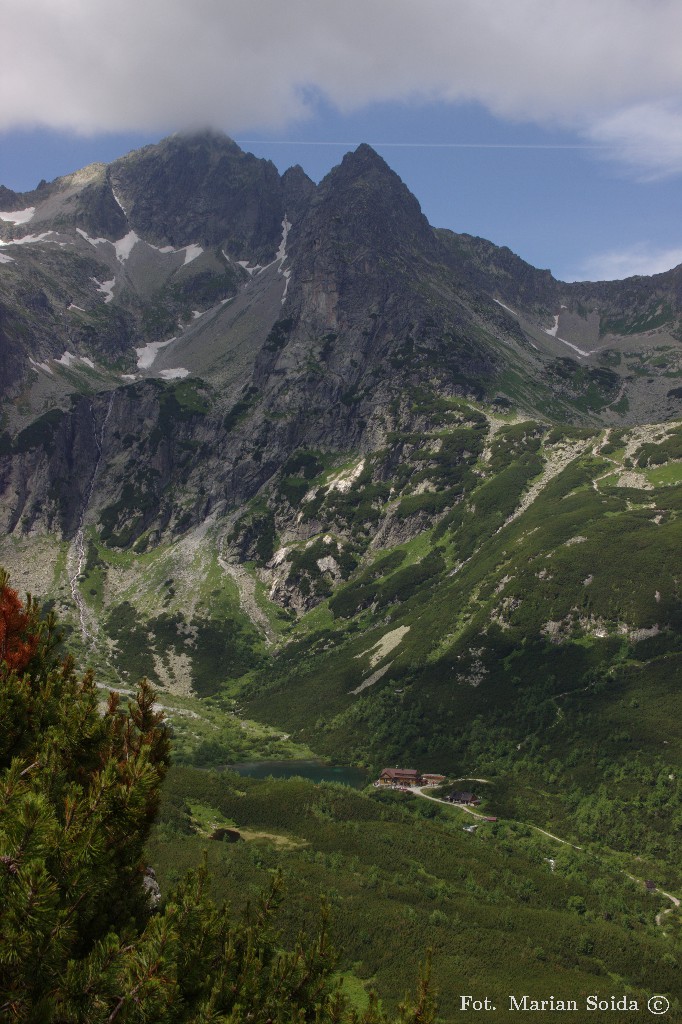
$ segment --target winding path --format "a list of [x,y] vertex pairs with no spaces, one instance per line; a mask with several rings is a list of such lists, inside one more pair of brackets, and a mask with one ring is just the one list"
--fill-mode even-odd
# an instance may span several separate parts
[[[423,798],[435,802],[443,804],[449,807],[454,807],[482,820],[486,820],[487,816],[473,810],[465,805],[459,804],[455,804],[445,800],[431,796],[423,791],[423,788],[411,788],[410,791]],[[479,782],[483,780],[475,780]]]
[[[491,816],[474,811],[465,805],[461,804],[454,804],[449,801],[434,797],[424,792],[424,787],[410,790],[425,799],[443,804],[449,807],[455,807],[481,820],[485,821]],[[537,826],[530,823],[516,821],[512,819],[504,819],[512,824],[518,824],[533,829],[554,840],[562,844],[567,845],[577,850],[584,849]],[[467,779],[466,781],[488,782],[490,780],[480,779]],[[464,779],[460,779],[452,781],[465,781]]]
[[[488,816],[475,811],[463,804],[454,804],[449,801],[434,797],[424,792],[424,787],[410,789],[410,791],[423,798],[450,807],[454,807],[469,814],[474,817],[484,821],[488,820]],[[517,821],[513,819],[503,819],[508,823],[522,825],[532,829],[559,843],[569,846],[574,849],[582,851],[584,848],[559,837],[531,823]],[[657,887],[654,891],[672,902],[676,909],[680,908],[682,901],[677,897]],[[672,912],[672,907],[659,911],[655,919],[656,926],[662,926],[664,917]],[[624,871],[625,876],[634,882],[644,885],[643,880]],[[490,781],[485,779],[456,779],[450,781],[476,781],[484,783]]]
[[681,903],[680,899],[670,894],[659,888],[655,890],[668,899],[673,903],[676,908],[680,907]]
[[[679,909],[681,904],[681,900],[656,886],[654,891],[671,901],[675,908]],[[656,916],[655,921],[657,926],[662,927],[664,917],[672,912],[672,907],[661,910]],[[638,884],[645,885],[645,881],[625,871],[623,873],[632,881]]]

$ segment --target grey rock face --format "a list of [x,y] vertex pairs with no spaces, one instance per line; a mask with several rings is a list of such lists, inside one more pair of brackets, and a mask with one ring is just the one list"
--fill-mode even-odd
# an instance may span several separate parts
[[146,147],[115,162],[108,170],[108,179],[125,210],[131,227],[154,244],[179,246],[195,243],[211,246],[225,244],[235,257],[265,262],[272,259],[278,246],[285,209],[282,183],[274,164],[245,153],[231,140],[219,135],[203,134],[195,136],[175,136],[155,146]]
[[152,867],[148,866],[145,871],[142,883],[149,903],[152,909],[157,907],[161,900],[162,896],[159,884],[157,880],[155,871]]

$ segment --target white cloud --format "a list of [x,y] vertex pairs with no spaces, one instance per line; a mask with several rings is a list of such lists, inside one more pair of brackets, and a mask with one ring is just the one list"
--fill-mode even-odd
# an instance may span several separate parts
[[575,276],[567,279],[572,280],[588,280],[595,281],[618,280],[637,275],[649,276],[667,271],[682,264],[682,247],[661,249],[645,243],[640,243],[621,249],[608,251],[591,256],[584,262]]
[[682,107],[669,101],[657,103],[643,103],[617,112],[597,121],[590,129],[590,138],[606,146],[608,155],[638,169],[645,179],[655,179],[678,173],[682,168]]
[[[81,132],[162,130],[206,124],[236,133],[248,128],[277,129],[311,114],[317,94],[346,112],[382,100],[480,101],[498,116],[567,127],[608,145],[610,153],[653,172],[681,169],[680,114],[670,105],[682,92],[679,40],[682,36],[682,4],[677,0],[456,0],[348,0],[336,5],[318,0],[143,0],[3,0],[0,12],[3,58],[0,68],[0,130],[35,124]],[[658,129],[647,123],[646,110],[658,112]],[[645,154],[647,132],[653,150]]]

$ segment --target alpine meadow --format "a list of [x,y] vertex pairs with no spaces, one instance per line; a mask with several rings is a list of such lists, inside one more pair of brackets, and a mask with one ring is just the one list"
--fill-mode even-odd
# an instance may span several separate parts
[[682,1020],[682,302],[682,268],[616,281],[565,283],[483,238],[432,227],[409,189],[370,145],[356,147],[316,185],[298,165],[283,173],[215,131],[176,135],[21,193],[0,186],[0,735],[0,1018],[14,1024],[436,1024],[494,1005],[497,1022],[534,1012],[533,1020],[631,1020],[657,998],[668,1003],[667,1021]]

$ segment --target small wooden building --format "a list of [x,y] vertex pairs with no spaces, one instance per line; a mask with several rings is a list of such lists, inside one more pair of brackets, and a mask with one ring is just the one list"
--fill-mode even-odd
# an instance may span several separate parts
[[378,782],[382,786],[407,787],[418,787],[424,784],[422,777],[420,772],[414,769],[386,768],[381,771]]
[[430,786],[437,786],[441,785],[446,781],[446,777],[438,774],[430,773],[424,773],[422,777],[424,784]]
[[474,794],[470,792],[460,791],[454,791],[445,798],[450,802],[458,804],[471,805],[476,805],[480,803],[480,799]]

